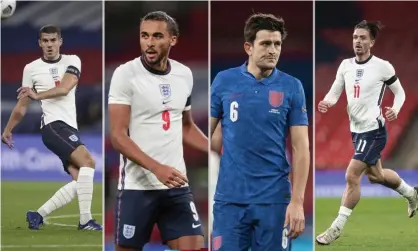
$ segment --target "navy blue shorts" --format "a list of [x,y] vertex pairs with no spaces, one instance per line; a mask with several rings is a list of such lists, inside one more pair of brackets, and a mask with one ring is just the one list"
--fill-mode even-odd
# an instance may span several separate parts
[[41,129],[42,137],[43,142],[46,147],[60,158],[63,164],[64,170],[69,174],[68,168],[70,164],[70,156],[75,149],[80,145],[84,145],[81,141],[76,129],[61,121],[55,121],[46,125]]
[[116,204],[115,223],[115,243],[120,247],[140,249],[149,241],[154,225],[156,223],[162,236],[163,243],[185,236],[203,235],[201,224],[194,202],[193,196],[189,187],[161,190],[119,190]]
[[359,160],[371,166],[376,165],[378,161],[381,157],[381,153],[384,149],[387,141],[387,132],[386,127],[381,127],[381,128],[371,131],[363,133],[352,133],[352,141],[355,151],[354,156],[353,154],[353,159]]
[[284,228],[285,217],[288,204],[255,204],[251,205],[243,204],[239,204],[216,201],[213,208],[214,221],[213,225],[212,244],[212,251],[247,251],[251,246],[251,251],[287,251],[291,250],[291,240],[287,236],[288,232],[288,228]]

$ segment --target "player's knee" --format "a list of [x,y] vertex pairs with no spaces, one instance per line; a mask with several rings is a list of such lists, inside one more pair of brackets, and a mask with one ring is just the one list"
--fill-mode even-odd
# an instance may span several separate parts
[[352,173],[346,173],[346,180],[347,184],[352,186],[356,186],[360,184],[360,178],[359,176]]
[[89,154],[86,158],[85,163],[86,161],[86,167],[89,167],[94,169],[95,167],[95,163],[96,165],[95,161],[91,155]]

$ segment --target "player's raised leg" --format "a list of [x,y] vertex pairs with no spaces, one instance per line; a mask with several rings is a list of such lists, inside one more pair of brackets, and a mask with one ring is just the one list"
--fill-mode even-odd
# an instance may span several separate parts
[[44,218],[51,213],[56,210],[63,207],[72,201],[76,196],[76,186],[77,182],[76,182],[78,175],[78,169],[71,164],[67,169],[70,173],[73,179],[70,183],[68,183],[62,187],[47,201],[36,211],[27,211],[27,217],[28,225],[29,229],[33,229],[37,230],[44,222]]
[[418,188],[415,188],[406,183],[394,170],[388,169],[383,169],[382,166],[381,160],[379,159],[376,165],[368,169],[366,173],[370,182],[380,184],[396,191],[407,200],[408,204],[408,208],[407,212],[409,218],[413,217],[418,209]]

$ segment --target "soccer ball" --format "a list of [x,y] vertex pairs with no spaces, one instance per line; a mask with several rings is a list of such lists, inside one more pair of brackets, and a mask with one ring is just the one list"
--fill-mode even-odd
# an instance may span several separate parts
[[1,0],[1,19],[6,19],[10,17],[14,14],[16,7],[16,0]]

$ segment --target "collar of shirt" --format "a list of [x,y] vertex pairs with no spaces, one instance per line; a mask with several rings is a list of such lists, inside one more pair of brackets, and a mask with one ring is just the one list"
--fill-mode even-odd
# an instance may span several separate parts
[[276,67],[274,68],[272,73],[267,77],[260,80],[257,80],[254,75],[248,72],[247,67],[248,65],[248,61],[246,61],[242,66],[241,64],[240,70],[243,75],[254,80],[259,84],[269,85],[270,84],[274,81],[276,76],[278,73],[278,71]]

